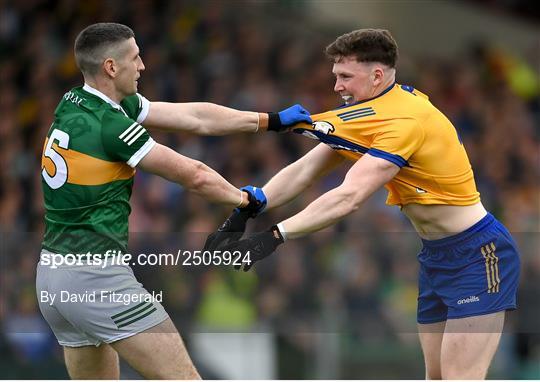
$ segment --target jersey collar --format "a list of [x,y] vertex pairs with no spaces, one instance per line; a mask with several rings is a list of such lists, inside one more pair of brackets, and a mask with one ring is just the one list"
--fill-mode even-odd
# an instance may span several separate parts
[[335,109],[336,110],[344,108],[353,106],[367,102],[380,97],[384,95],[394,88],[394,87],[396,84],[395,80],[393,83],[380,93],[377,95],[371,98],[366,99],[352,104],[345,104]]
[[87,92],[96,96],[108,103],[115,109],[121,111],[123,114],[127,116],[126,112],[124,110],[121,105],[120,105],[111,99],[106,95],[98,90],[85,83],[82,89]]

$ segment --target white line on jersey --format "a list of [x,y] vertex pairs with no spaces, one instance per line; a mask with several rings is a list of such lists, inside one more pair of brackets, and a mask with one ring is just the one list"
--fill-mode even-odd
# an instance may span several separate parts
[[132,138],[131,141],[127,142],[128,146],[132,146],[130,145],[133,144],[145,131],[145,129],[140,125],[142,129],[139,132],[139,133]]
[[119,135],[119,138],[122,139],[134,128],[138,125],[137,122],[135,122],[127,128],[123,133]]
[[[133,136],[135,136],[140,130],[144,131],[144,129],[142,125],[139,125],[131,131],[127,136],[122,139],[129,145],[130,145],[129,141],[131,140]],[[138,134],[137,136],[139,136]]]

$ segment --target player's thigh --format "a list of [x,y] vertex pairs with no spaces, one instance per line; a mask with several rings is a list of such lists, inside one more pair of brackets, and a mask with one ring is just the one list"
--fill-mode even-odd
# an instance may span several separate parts
[[498,346],[504,325],[505,311],[479,316],[456,319],[448,319],[442,343],[441,358],[441,371],[443,379],[485,379],[489,366]]
[[98,347],[94,346],[68,347],[64,346],[64,356],[67,370],[71,379],[119,379],[120,375],[119,370],[119,362],[118,355],[114,349],[108,344],[102,344]]
[[418,324],[418,329],[419,337],[424,357],[426,372],[426,379],[441,379],[441,348],[446,322],[446,321],[429,324]]
[[171,320],[167,319],[160,324],[145,331],[125,339],[110,344],[120,355],[125,360],[144,377],[148,379],[201,379],[189,356],[182,340],[179,334]]

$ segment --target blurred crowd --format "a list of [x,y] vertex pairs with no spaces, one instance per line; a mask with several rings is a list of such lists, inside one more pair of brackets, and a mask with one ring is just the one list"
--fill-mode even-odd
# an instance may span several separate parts
[[[0,1],[0,195],[1,258],[0,263],[0,373],[4,378],[64,377],[60,350],[37,309],[34,280],[43,223],[40,165],[42,146],[57,104],[65,92],[83,81],[73,59],[73,43],[77,33],[90,23],[101,21],[123,22],[134,29],[146,69],[139,81],[139,92],[150,100],[182,102],[208,101],[244,110],[271,111],[299,102],[314,114],[339,106],[340,98],[333,93],[333,75],[322,49],[349,27],[316,27],[304,15],[304,2],[212,1],[167,2],[163,1],[99,2],[49,1]],[[316,345],[308,334],[323,332],[339,333],[340,358],[337,378],[381,377],[392,378],[423,378],[422,364],[407,373],[409,349],[419,350],[416,341],[406,334],[415,333],[417,267],[415,254],[420,248],[419,240],[397,207],[386,207],[384,191],[374,195],[362,209],[334,227],[301,240],[289,242],[253,272],[244,274],[220,267],[136,267],[135,271],[147,289],[164,290],[164,305],[182,333],[212,330],[275,332],[280,353],[278,378],[313,378]],[[424,57],[412,57],[400,51],[397,81],[420,89],[454,123],[465,144],[484,205],[512,230],[524,256],[519,309],[509,320],[510,339],[502,347],[505,368],[496,371],[501,378],[540,377],[540,260],[539,251],[540,105],[539,57],[519,57],[493,47],[488,41],[465,46],[462,55],[448,59],[429,56],[429,46]],[[187,193],[179,186],[138,171],[135,182],[130,221],[130,247],[133,253],[154,253],[201,249],[207,234],[216,229],[230,211]],[[152,132],[154,139],[213,167],[234,185],[263,185],[272,175],[313,147],[316,143],[298,135],[250,134],[222,137],[210,137]],[[323,192],[340,184],[347,167],[325,178],[288,206],[264,214],[250,224],[250,230],[263,229],[298,211]],[[359,366],[361,349],[369,349],[383,359],[384,371],[368,365]]]

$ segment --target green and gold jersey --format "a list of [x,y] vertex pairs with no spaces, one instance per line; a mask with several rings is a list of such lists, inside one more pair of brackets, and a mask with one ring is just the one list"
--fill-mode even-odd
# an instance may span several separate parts
[[55,110],[55,118],[50,128],[45,141],[42,158],[42,182],[45,206],[45,230],[43,248],[59,254],[104,253],[108,250],[127,251],[128,229],[128,219],[131,209],[129,202],[136,166],[156,143],[141,124],[147,116],[150,102],[139,94],[126,97],[119,105],[99,91],[85,84],[66,93]]

